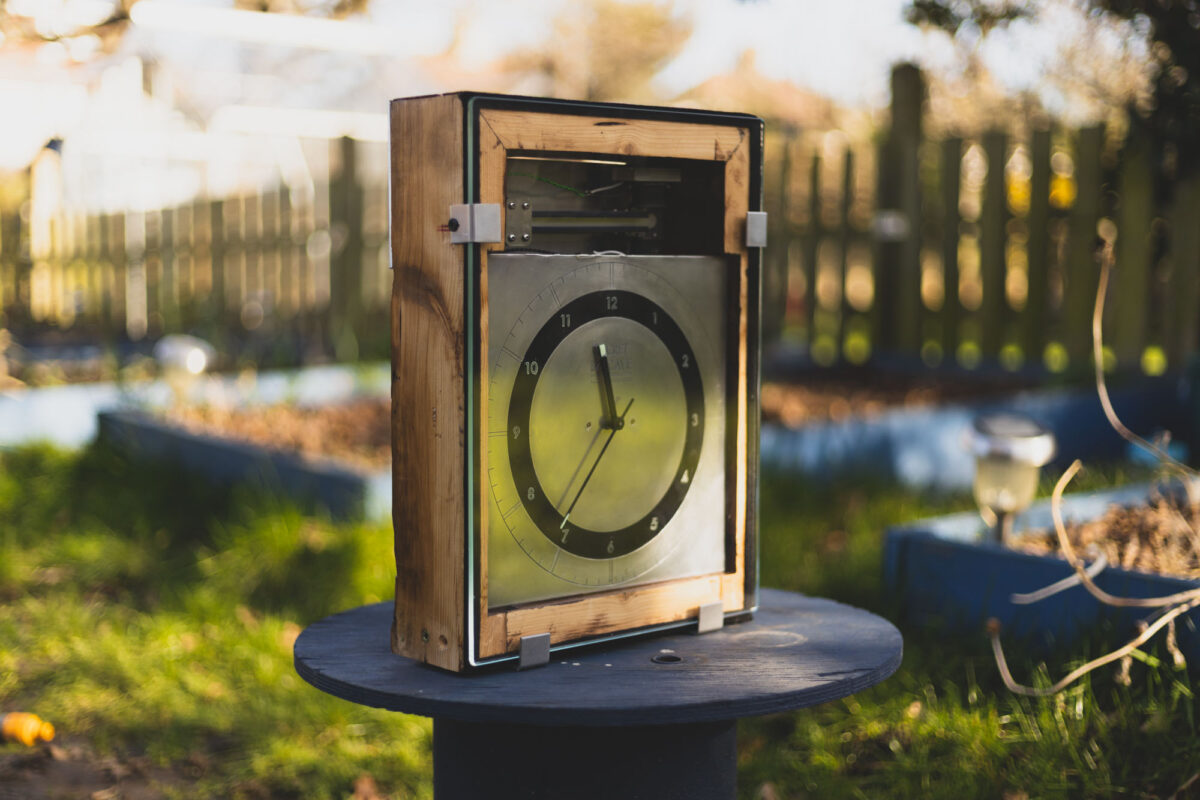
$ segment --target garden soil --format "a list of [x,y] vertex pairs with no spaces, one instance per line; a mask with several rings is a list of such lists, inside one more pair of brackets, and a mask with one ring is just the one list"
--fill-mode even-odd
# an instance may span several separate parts
[[[1200,507],[1182,504],[1160,496],[1147,505],[1124,508],[1113,506],[1099,519],[1081,523],[1071,523],[1066,526],[1067,535],[1077,555],[1088,562],[1096,556],[1090,554],[1093,547],[1104,553],[1110,565],[1133,570],[1189,578],[1200,578]],[[1025,533],[1013,544],[1017,549],[1039,554],[1058,554],[1060,545],[1054,530]]]
[[[207,406],[180,406],[166,413],[168,420],[194,433],[223,436],[297,454],[308,459],[330,458],[369,470],[385,468],[390,462],[390,398],[375,397],[322,407],[279,405],[230,409]],[[992,383],[956,380],[934,375],[874,374],[847,374],[831,371],[796,380],[764,382],[761,391],[762,421],[792,427],[876,416],[890,409],[932,406],[941,403],[995,396],[1015,390],[1012,381]]]

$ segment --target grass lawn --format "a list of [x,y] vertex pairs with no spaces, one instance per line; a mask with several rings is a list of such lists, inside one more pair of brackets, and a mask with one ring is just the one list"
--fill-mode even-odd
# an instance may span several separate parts
[[[215,490],[171,469],[137,466],[102,448],[75,454],[29,449],[0,454],[0,710],[34,710],[59,727],[57,747],[30,751],[0,744],[0,797],[190,797],[431,797],[431,746],[428,720],[359,707],[324,695],[295,677],[290,648],[301,627],[338,609],[389,598],[394,574],[388,526],[331,524],[263,495]],[[1054,699],[1013,698],[999,683],[984,636],[954,639],[906,629],[906,660],[897,675],[870,691],[814,709],[748,721],[740,727],[740,793],[747,798],[852,797],[1169,797],[1200,770],[1191,684],[1170,666],[1140,665],[1129,689],[1113,683],[1111,668]],[[889,615],[880,580],[881,534],[888,523],[970,506],[967,498],[925,498],[887,487],[808,487],[767,475],[763,486],[763,584],[831,597]],[[1009,651],[1017,678],[1059,673],[1100,648],[1092,640],[1046,665]],[[1093,487],[1121,476],[1092,477]]]

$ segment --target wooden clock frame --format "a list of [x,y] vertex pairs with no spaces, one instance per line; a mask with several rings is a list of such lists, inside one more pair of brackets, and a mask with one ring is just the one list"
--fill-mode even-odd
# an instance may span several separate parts
[[[400,99],[391,102],[391,254],[394,273],[391,307],[393,510],[397,572],[392,651],[455,672],[516,657],[523,637],[549,633],[552,648],[688,624],[697,619],[698,608],[719,603],[726,619],[753,612],[757,596],[757,502],[760,277],[762,248],[747,246],[747,213],[762,211],[762,120],[749,115],[466,93]],[[722,572],[497,609],[487,605],[487,502],[483,498],[487,437],[479,416],[486,410],[488,318],[488,255],[504,244],[451,243],[450,205],[499,204],[503,215],[506,154],[512,150],[567,154],[659,157],[724,162],[724,255],[736,264],[736,342],[730,342],[729,357],[736,359],[736,393],[727,413],[737,416],[726,479],[733,508],[727,515],[727,570]]]

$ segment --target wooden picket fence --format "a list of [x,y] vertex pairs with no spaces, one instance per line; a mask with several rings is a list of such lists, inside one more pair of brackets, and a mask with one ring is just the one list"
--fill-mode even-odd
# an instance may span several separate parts
[[[1105,323],[1109,367],[1154,374],[1182,368],[1200,344],[1200,179],[1192,178],[1165,192],[1154,183],[1151,148],[1135,137],[1114,151],[1101,128],[1038,130],[1020,142],[1003,132],[931,142],[922,135],[923,79],[915,67],[894,70],[892,127],[880,146],[850,146],[846,137],[768,125],[766,195],[771,227],[764,284],[766,342],[791,342],[805,348],[817,364],[860,363],[882,357],[916,365],[984,367],[1084,375],[1091,365],[1091,317],[1098,275],[1095,253],[1096,235],[1116,236],[1118,268]],[[161,211],[55,218],[40,232],[16,214],[0,215],[0,324],[24,340],[62,329],[90,341],[151,340],[164,332],[191,331],[213,340],[222,350],[276,363],[316,357],[384,357],[388,347],[387,190],[382,182],[365,184],[356,177],[364,145],[335,141],[329,180],[303,197],[284,188],[248,196],[206,200]]]
[[383,183],[363,184],[357,177],[361,145],[348,139],[335,142],[330,179],[307,193],[293,193],[286,187],[243,196],[199,200],[191,204],[148,212],[57,216],[41,223],[15,213],[0,215],[0,327],[12,328],[20,342],[48,338],[111,343],[154,339],[169,332],[191,331],[215,342],[225,353],[283,363],[313,357],[386,357],[390,287],[387,247],[387,188]]
[[828,147],[828,140],[778,130],[768,145],[767,205],[774,223],[764,290],[769,333],[805,345],[817,363],[861,362],[879,354],[929,365],[987,366],[1080,373],[1091,369],[1091,321],[1099,272],[1096,257],[1097,236],[1116,237],[1117,271],[1105,306],[1106,367],[1156,374],[1181,368],[1197,351],[1200,304],[1200,179],[1193,176],[1166,193],[1156,190],[1149,146],[1133,136],[1115,153],[1107,146],[1104,128],[1037,130],[1021,142],[998,130],[974,139],[925,140],[921,134],[921,76],[913,67],[901,67],[893,74],[893,126],[878,148]]

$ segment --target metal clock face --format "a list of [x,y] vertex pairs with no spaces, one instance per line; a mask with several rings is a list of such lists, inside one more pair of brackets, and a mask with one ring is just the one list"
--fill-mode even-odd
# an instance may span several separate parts
[[[704,404],[702,381],[693,349],[674,320],[652,300],[632,291],[613,289],[588,293],[566,304],[542,326],[525,353],[514,384],[508,412],[510,465],[526,514],[549,540],[572,554],[595,559],[617,558],[639,549],[665,528],[689,490],[702,447]],[[583,434],[564,437],[551,418],[564,413],[583,421]],[[586,363],[590,343],[596,375],[583,378],[570,366],[556,362]],[[612,373],[620,375],[623,394],[616,395]],[[571,470],[572,444],[581,457]],[[534,456],[536,451],[546,481],[542,482]],[[635,411],[636,392],[646,395]],[[534,414],[534,398],[541,400]],[[598,408],[601,416],[593,425]]]
[[495,606],[724,569],[724,334],[721,260],[701,257],[591,257],[503,254],[490,259],[488,435],[487,474],[492,497],[489,519],[489,603]]

